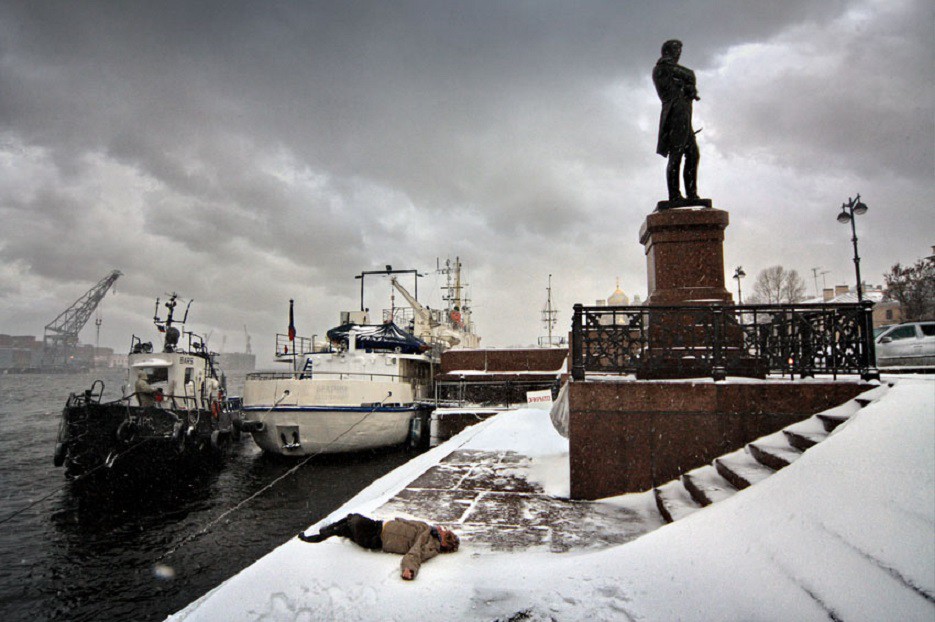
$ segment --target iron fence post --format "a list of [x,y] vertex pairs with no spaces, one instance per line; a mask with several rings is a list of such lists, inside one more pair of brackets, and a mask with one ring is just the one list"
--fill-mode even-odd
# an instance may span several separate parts
[[880,371],[876,368],[875,353],[875,344],[873,332],[873,323],[872,312],[873,302],[864,300],[860,302],[860,324],[864,343],[861,349],[861,366],[864,370],[860,377],[864,380],[880,380]]
[[724,352],[723,333],[721,324],[724,316],[722,308],[715,306],[712,310],[713,336],[712,369],[712,377],[715,381],[726,380],[725,356]]
[[812,327],[812,317],[806,315],[800,311],[799,316],[803,319],[800,323],[801,327],[801,341],[802,345],[801,364],[799,368],[799,378],[815,377],[815,345],[813,341],[815,337]]
[[582,318],[583,314],[583,305],[579,303],[574,305],[573,312],[571,353],[572,359],[572,378],[576,381],[583,381],[585,378],[585,369],[583,357],[583,336],[582,332],[583,324]]

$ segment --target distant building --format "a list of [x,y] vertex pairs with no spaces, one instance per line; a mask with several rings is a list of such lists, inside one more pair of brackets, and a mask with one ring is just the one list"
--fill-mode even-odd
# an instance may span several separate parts
[[[12,372],[35,371],[43,367],[43,342],[33,336],[15,336],[0,334],[0,372]],[[124,367],[126,363],[126,355],[116,355],[112,348],[97,348],[91,345],[86,345],[79,344],[70,355],[69,365],[77,369],[97,367]]]
[[[883,288],[879,285],[875,286],[863,283],[863,298],[874,303],[872,311],[874,328],[900,323],[902,319],[901,307],[899,303],[887,297]],[[833,288],[824,288],[820,298],[815,298],[804,301],[806,303],[854,303],[858,301],[856,291],[845,285],[837,285]]]
[[256,355],[249,352],[223,352],[218,355],[218,365],[222,371],[228,372],[233,371],[254,371],[256,366]]
[[606,299],[599,299],[595,300],[595,306],[601,307],[606,306],[640,306],[642,302],[639,295],[634,295],[632,301],[620,287],[619,279],[618,277],[615,291]]
[[99,366],[113,368],[127,368],[128,358],[126,354],[111,353],[111,355],[104,360],[101,360]]
[[[625,292],[621,289],[618,277],[615,291],[606,300],[600,299],[595,301],[595,306],[604,307],[638,306],[642,304],[638,295],[634,296],[632,302]],[[609,315],[601,316],[600,323],[607,326],[613,322],[617,324],[624,324],[628,321],[625,315],[619,315],[614,321]]]
[[629,306],[630,302],[629,297],[620,289],[619,280],[618,278],[615,291],[607,298],[607,306]]
[[42,342],[37,340],[35,336],[15,336],[0,334],[0,371],[20,371],[38,368],[41,364]]

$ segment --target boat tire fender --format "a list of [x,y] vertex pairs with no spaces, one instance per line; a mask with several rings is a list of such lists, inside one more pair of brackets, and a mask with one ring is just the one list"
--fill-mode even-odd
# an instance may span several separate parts
[[60,467],[64,464],[67,452],[67,446],[63,443],[60,442],[56,444],[53,459],[53,463],[55,467]]
[[175,445],[176,449],[179,454],[184,453],[186,449],[186,440],[187,442],[186,427],[182,423],[177,423],[173,432],[173,437],[175,441]]
[[418,417],[413,417],[410,421],[408,440],[408,445],[410,449],[417,448],[421,443],[423,432],[422,420]]
[[221,432],[220,430],[215,430],[211,432],[210,441],[211,447],[215,452],[220,453],[224,451],[225,447],[228,443],[230,438],[228,433]]
[[133,441],[137,434],[137,428],[135,424],[128,420],[124,420],[118,427],[116,433],[118,440],[128,443]]

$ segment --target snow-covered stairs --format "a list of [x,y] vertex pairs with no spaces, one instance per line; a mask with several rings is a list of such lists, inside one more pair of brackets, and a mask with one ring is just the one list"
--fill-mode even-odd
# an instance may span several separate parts
[[743,448],[715,459],[712,464],[695,469],[682,475],[680,479],[674,480],[654,489],[657,508],[666,522],[672,522],[730,496],[747,487],[753,485],[795,461],[805,451],[821,442],[863,407],[881,397],[888,389],[888,385],[882,385],[863,393],[841,405],[789,426],[782,430],[753,441]]

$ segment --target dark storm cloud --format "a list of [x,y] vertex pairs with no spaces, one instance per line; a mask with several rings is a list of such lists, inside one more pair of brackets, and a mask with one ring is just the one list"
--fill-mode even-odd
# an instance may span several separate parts
[[716,13],[701,3],[659,5],[650,16],[640,3],[573,6],[566,3],[447,4],[431,3],[242,3],[25,3],[8,21],[8,93],[20,93],[0,114],[34,143],[82,151],[99,149],[140,164],[173,186],[195,181],[175,174],[163,159],[185,144],[201,145],[210,158],[215,134],[245,132],[259,143],[284,142],[312,166],[348,176],[368,170],[376,182],[426,188],[427,197],[447,200],[457,189],[448,184],[450,170],[490,152],[488,143],[478,152],[476,137],[491,136],[509,142],[510,133],[548,132],[551,114],[540,117],[538,126],[523,126],[530,106],[546,106],[559,113],[591,95],[595,85],[645,69],[655,59],[659,37],[645,20],[691,24],[696,63],[724,45],[770,34],[792,18],[807,19],[814,13],[801,8],[807,3],[784,3],[761,17],[720,2]]
[[873,12],[854,9],[827,22],[793,29],[770,44],[758,57],[756,65],[745,63],[741,55],[734,63],[743,88],[737,88],[737,83],[719,83],[720,88],[712,93],[726,129],[718,146],[726,152],[759,151],[775,155],[782,164],[809,169],[821,164],[831,171],[852,168],[865,177],[907,176],[921,183],[931,182],[935,150],[935,118],[931,113],[935,100],[935,52],[931,42],[931,26],[935,18],[935,5],[922,1],[883,4]]
[[[503,3],[375,2],[10,2],[0,5],[0,215],[7,224],[0,236],[0,259],[23,267],[21,272],[0,273],[0,291],[18,291],[13,281],[93,283],[114,266],[149,279],[126,279],[129,291],[147,297],[153,288],[191,288],[258,316],[298,291],[330,315],[337,313],[331,295],[353,300],[352,274],[386,263],[427,268],[440,256],[469,256],[489,300],[540,296],[546,274],[558,263],[586,287],[609,287],[619,274],[639,287],[645,276],[633,230],[658,197],[664,163],[653,154],[658,105],[648,76],[664,39],[685,39],[685,62],[703,78],[698,114],[707,126],[702,147],[728,159],[749,157],[804,171],[834,167],[834,175],[904,176],[930,192],[933,137],[931,7],[925,4],[797,1],[750,6],[749,2],[509,2]],[[701,181],[721,182],[705,154]],[[235,310],[217,309],[219,320],[238,325]]]

